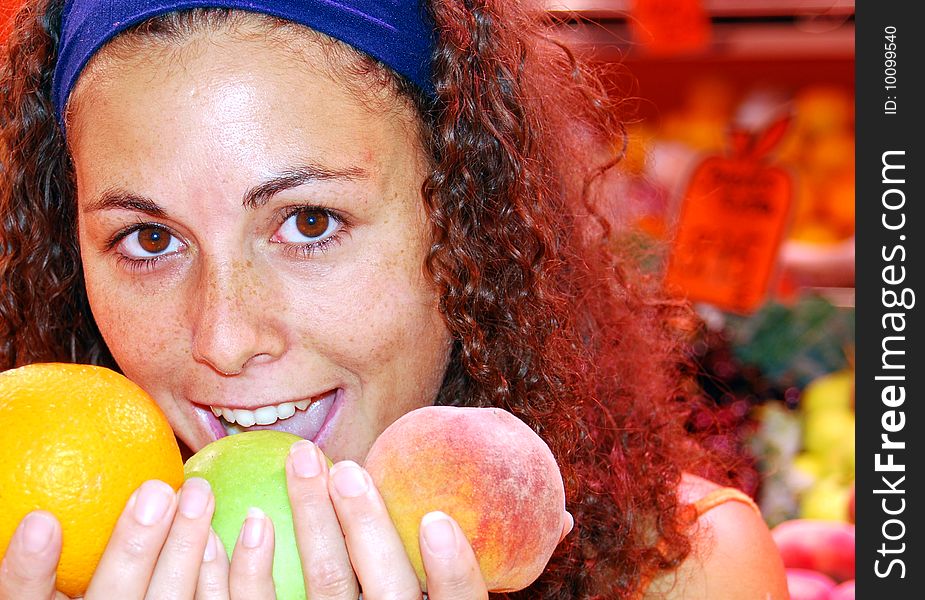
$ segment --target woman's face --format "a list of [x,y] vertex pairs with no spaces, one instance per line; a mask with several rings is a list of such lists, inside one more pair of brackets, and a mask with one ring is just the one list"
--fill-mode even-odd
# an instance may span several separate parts
[[90,305],[105,341],[124,373],[153,396],[182,440],[194,451],[224,434],[232,417],[241,427],[282,429],[316,441],[331,458],[362,460],[375,437],[402,413],[434,402],[448,362],[451,339],[438,311],[438,300],[422,269],[429,238],[419,189],[428,167],[415,133],[413,109],[382,91],[373,102],[330,75],[330,62],[317,42],[299,48],[221,32],[190,41],[181,52],[101,57],[83,76],[73,95],[77,105],[67,128],[76,172],[80,247]]

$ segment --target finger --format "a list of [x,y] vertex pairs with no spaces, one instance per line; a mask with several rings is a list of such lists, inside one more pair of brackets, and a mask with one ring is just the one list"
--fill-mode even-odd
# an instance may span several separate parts
[[224,547],[215,532],[210,529],[209,536],[204,551],[200,568],[199,578],[197,583],[195,600],[229,600],[229,561]]
[[276,597],[272,573],[274,546],[274,530],[270,520],[260,508],[253,507],[249,509],[232,555],[229,577],[230,599],[235,600],[272,600]]
[[349,555],[364,595],[371,598],[421,598],[420,583],[410,563],[398,533],[391,520],[383,502],[368,473],[353,461],[343,461],[333,466],[330,473],[330,493],[346,542]]
[[200,571],[200,565],[209,536],[211,518],[214,511],[214,497],[208,482],[201,478],[191,478],[184,483],[180,491],[177,511],[166,542],[160,553],[146,597],[158,600],[176,598],[188,599],[194,595]]
[[286,465],[287,484],[290,501],[292,507],[294,528],[308,597],[314,600],[356,600],[359,594],[359,586],[347,552],[346,542],[330,497],[328,482],[329,475],[327,461],[317,447],[308,440],[293,443]]
[[43,511],[35,511],[30,513],[20,522],[9,543],[0,567],[0,600],[49,600],[55,598],[55,572],[61,549],[61,531],[60,524],[50,513]]
[[143,483],[131,496],[118,520],[105,550],[98,565],[85,596],[87,600],[114,598],[135,599],[144,598],[161,549],[165,541],[176,510],[176,493],[167,483],[157,480],[150,480]]
[[574,526],[574,519],[572,515],[567,511],[565,511],[565,517],[563,520],[562,531],[559,540],[560,544],[565,538],[572,530]]
[[462,600],[483,599],[488,597],[487,589],[474,553],[463,532],[451,517],[439,511],[426,513],[422,519],[419,539],[424,567],[427,578],[427,589],[429,598],[433,600]]

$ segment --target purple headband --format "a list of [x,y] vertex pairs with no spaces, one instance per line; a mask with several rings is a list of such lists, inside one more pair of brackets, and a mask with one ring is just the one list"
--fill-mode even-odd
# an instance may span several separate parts
[[419,0],[175,0],[67,0],[64,8],[58,58],[54,73],[52,98],[58,120],[63,130],[63,115],[68,97],[82,70],[91,57],[108,41],[119,33],[150,18],[174,11],[202,7],[230,8],[265,14],[301,24],[351,45],[383,63],[412,82],[429,95],[433,95],[430,62],[435,36],[433,24]]

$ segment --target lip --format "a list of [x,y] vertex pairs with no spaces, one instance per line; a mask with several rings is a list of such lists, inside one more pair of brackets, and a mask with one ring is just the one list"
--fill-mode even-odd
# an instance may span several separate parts
[[217,406],[222,408],[252,410],[267,406],[276,406],[288,402],[294,404],[298,402],[305,401],[309,401],[309,406],[323,399],[332,393],[338,391],[339,388],[331,388],[321,393],[308,396],[301,396],[290,399],[275,400],[256,403],[252,401],[246,405],[242,403],[219,403],[215,404],[209,403],[193,403],[197,406],[209,410],[211,406]]
[[334,422],[339,414],[341,408],[344,404],[344,397],[345,393],[343,388],[338,388],[336,392],[334,400],[322,425],[312,441],[324,451],[327,439],[331,434],[334,428]]
[[[227,436],[227,432],[219,421],[214,415],[209,408],[193,403],[191,403],[197,418],[207,431],[210,437],[209,441],[214,441]],[[194,451],[199,450],[193,447]]]
[[[309,406],[303,410],[308,411],[316,404],[327,401],[333,395],[332,399],[321,424],[314,435],[307,439],[319,444],[330,435],[333,421],[343,404],[344,388],[336,388],[308,398],[303,397],[289,402],[295,402],[303,400],[310,400]],[[254,410],[263,406],[274,406],[287,401],[282,400],[277,402],[269,402],[261,404],[255,404],[251,407],[231,404],[209,404],[191,403],[200,421],[206,428],[212,441],[225,437],[229,434],[224,425],[223,420],[215,416],[210,407],[215,406],[220,406],[224,408]],[[298,417],[298,410],[295,417],[278,421],[273,425],[264,426],[256,425],[246,428],[246,431],[269,430],[280,430],[275,425]]]

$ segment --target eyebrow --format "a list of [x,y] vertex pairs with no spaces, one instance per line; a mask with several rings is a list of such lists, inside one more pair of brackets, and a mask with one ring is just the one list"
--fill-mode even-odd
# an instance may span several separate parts
[[248,209],[256,209],[263,205],[272,197],[282,191],[315,181],[328,180],[339,180],[352,181],[368,177],[368,172],[358,167],[352,167],[341,169],[334,169],[318,165],[308,165],[288,170],[277,176],[252,188],[244,195],[243,206]]
[[[253,187],[246,192],[242,203],[245,208],[252,210],[264,205],[271,198],[282,191],[315,181],[330,180],[340,180],[351,181],[367,178],[369,173],[358,167],[335,169],[318,165],[306,165],[284,171],[283,173]],[[87,212],[117,209],[141,212],[161,219],[167,216],[167,212],[152,199],[116,188],[112,188],[102,193],[99,198],[88,206]]]
[[166,217],[166,211],[155,202],[147,197],[129,193],[119,189],[108,189],[98,199],[90,204],[85,211],[89,212],[116,209],[128,210],[140,212],[156,217],[161,218]]

